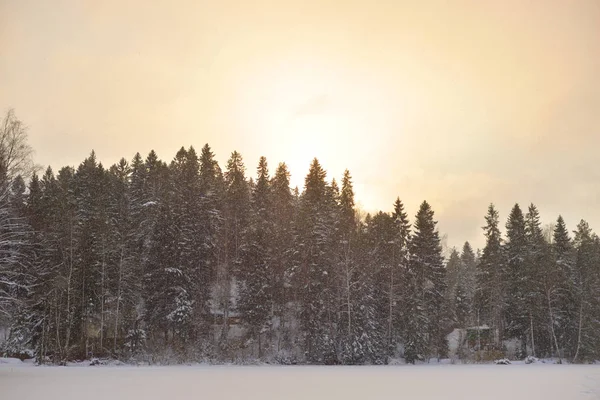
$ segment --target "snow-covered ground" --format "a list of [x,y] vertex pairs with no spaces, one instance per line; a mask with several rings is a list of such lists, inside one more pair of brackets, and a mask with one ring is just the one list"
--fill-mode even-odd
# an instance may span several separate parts
[[368,367],[246,366],[96,367],[36,367],[18,362],[0,363],[0,398],[4,400],[34,399],[53,400],[83,399],[87,400],[148,399],[174,400],[183,399],[255,399],[259,400],[284,399],[339,399],[343,400],[402,399],[503,399],[551,400],[600,399],[600,365],[559,365],[539,364],[523,365],[433,365]]

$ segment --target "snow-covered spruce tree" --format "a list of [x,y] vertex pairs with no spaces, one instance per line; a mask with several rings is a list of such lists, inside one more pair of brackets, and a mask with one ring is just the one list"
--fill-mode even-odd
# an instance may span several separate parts
[[170,312],[170,305],[173,298],[173,290],[181,276],[180,270],[173,265],[175,254],[175,237],[172,231],[172,216],[167,194],[163,194],[155,208],[157,214],[157,218],[153,225],[153,234],[146,244],[148,251],[144,265],[143,287],[144,311],[144,327],[149,331],[148,335],[150,350],[156,352],[167,347],[171,336],[171,327],[167,318]]
[[303,345],[307,363],[328,364],[337,362],[335,343],[335,326],[336,318],[335,311],[333,239],[334,233],[334,221],[332,217],[332,207],[334,191],[325,182],[326,172],[315,158],[311,164],[309,172],[305,179],[305,189],[300,200],[300,208],[298,216],[298,265],[294,272],[294,284],[298,288],[300,307],[300,323],[303,336]]
[[379,335],[381,342],[379,346],[382,360],[387,362],[391,356],[398,356],[399,346],[405,339],[405,334],[410,334],[410,330],[407,330],[409,312],[405,309],[413,294],[407,291],[408,279],[408,266],[409,256],[408,247],[410,235],[410,225],[402,201],[398,197],[394,203],[394,209],[391,214],[380,212],[369,218],[365,221],[368,239],[368,250],[369,258],[367,264],[373,276],[374,296],[376,305],[375,313],[380,331]]
[[346,170],[343,177],[339,205],[339,224],[337,254],[338,265],[337,271],[339,290],[340,319],[338,324],[339,352],[340,361],[345,364],[381,363],[382,359],[380,347],[381,343],[379,321],[375,320],[375,303],[373,275],[365,267],[368,258],[361,256],[367,242],[366,232],[362,223],[358,221],[354,207],[354,195],[350,173]]
[[524,279],[525,293],[525,309],[528,315],[527,337],[532,356],[549,356],[552,348],[552,341],[548,327],[548,322],[547,302],[545,298],[544,285],[548,273],[548,269],[551,264],[550,253],[550,247],[544,238],[541,227],[539,213],[535,205],[531,204],[525,217],[525,234],[527,242],[527,253],[525,261]]
[[271,245],[274,234],[270,180],[266,158],[261,156],[257,169],[257,179],[252,191],[251,210],[247,234],[247,244],[242,252],[243,261],[239,274],[239,282],[240,286],[238,308],[246,328],[246,333],[249,340],[257,345],[255,354],[259,359],[263,357],[263,352],[265,345],[264,335],[270,327],[271,315],[273,308],[273,288],[274,284]]
[[469,301],[468,292],[465,286],[465,281],[460,279],[456,287],[455,287],[453,299],[454,301],[454,316],[458,327],[465,327],[469,325],[470,320],[472,313],[472,303]]
[[200,218],[203,228],[200,235],[201,245],[200,265],[197,277],[199,283],[195,303],[197,331],[206,339],[204,343],[205,351],[210,351],[210,347],[214,344],[214,334],[212,327],[215,321],[210,311],[213,289],[217,280],[218,267],[224,258],[225,248],[219,244],[224,233],[223,202],[225,190],[225,185],[222,172],[209,145],[205,143],[200,156]]
[[479,260],[477,278],[478,283],[475,301],[475,319],[477,324],[487,324],[497,333],[495,342],[499,345],[498,338],[499,334],[503,328],[502,319],[503,308],[502,291],[502,274],[504,267],[504,260],[501,242],[501,234],[499,228],[499,215],[492,203],[488,208],[488,212],[485,218],[487,224],[483,227],[486,243]]
[[374,272],[369,253],[370,238],[366,223],[359,222],[357,242],[356,261],[361,267],[356,270],[356,285],[355,296],[358,300],[357,305],[358,310],[355,314],[354,337],[356,338],[354,348],[354,362],[362,364],[385,364],[388,360],[384,335],[385,331],[386,321],[379,318],[379,301],[378,297],[380,293],[377,286],[377,277]]
[[[208,313],[206,300],[196,303],[199,297],[198,292],[208,293],[208,283],[201,280],[203,266],[199,262],[203,241],[203,226],[201,218],[199,160],[194,150],[191,146],[188,150],[181,148],[167,170],[160,162],[155,164],[164,172],[156,176],[162,177],[158,186],[161,190],[155,200],[150,200],[144,204],[158,208],[158,218],[152,223],[153,229],[146,241],[149,251],[147,260],[144,290],[147,310],[146,319],[150,326],[160,327],[158,332],[164,332],[162,338],[157,343],[169,344],[181,361],[194,355],[189,352],[202,344],[198,340],[197,318]],[[153,333],[154,339],[158,337]]]
[[504,252],[506,261],[502,275],[502,293],[505,326],[504,329],[504,337],[511,339],[519,339],[524,347],[521,351],[523,357],[525,354],[525,343],[527,343],[526,331],[529,325],[529,315],[526,303],[529,287],[527,286],[525,264],[528,251],[524,216],[519,205],[515,204],[508,218],[506,226],[506,233],[507,237],[504,247]]
[[454,247],[452,250],[446,265],[446,272],[447,288],[446,297],[450,310],[450,314],[453,319],[453,325],[460,328],[464,328],[471,322],[472,308],[472,297],[469,297],[469,293],[472,283],[472,269],[474,266],[468,263],[474,263],[474,255],[467,241],[465,245],[464,255],[462,257]]
[[131,244],[133,268],[138,277],[136,291],[138,292],[135,309],[135,314],[131,316],[133,325],[126,333],[125,346],[129,355],[141,355],[145,346],[145,339],[149,338],[149,316],[146,302],[152,294],[149,288],[151,272],[150,257],[150,252],[155,242],[155,229],[158,217],[158,211],[163,190],[163,181],[162,177],[166,172],[166,166],[158,158],[156,153],[152,150],[145,160],[137,152],[131,163],[131,171],[129,191],[131,214],[131,227],[132,233]]
[[78,339],[76,354],[82,358],[103,353],[104,308],[106,296],[107,268],[106,258],[108,250],[107,235],[108,231],[106,213],[106,200],[107,174],[101,163],[97,163],[94,151],[80,164],[73,178],[73,190],[75,205],[75,215],[76,225],[73,230],[75,239],[75,247],[73,277],[76,283],[74,293],[79,301],[74,310],[75,318],[73,337]]
[[404,330],[408,323],[406,318],[408,314],[405,310],[405,306],[409,301],[406,296],[411,294],[403,289],[408,285],[410,254],[411,226],[403,204],[400,198],[396,198],[393,207],[392,217],[393,223],[392,258],[392,264],[393,268],[389,271],[390,277],[387,296],[388,302],[387,327],[388,349],[391,355],[396,355],[399,343],[402,341],[405,332]]
[[574,244],[576,251],[576,259],[572,274],[573,292],[576,308],[575,329],[576,333],[573,362],[578,362],[596,359],[600,356],[600,340],[597,333],[600,328],[599,318],[600,302],[598,295],[600,291],[600,275],[598,268],[600,261],[600,242],[598,238],[592,231],[586,221],[582,220],[575,231]]
[[231,312],[235,311],[234,296],[236,288],[235,278],[241,271],[243,259],[243,253],[247,247],[247,232],[250,210],[250,188],[245,176],[245,167],[241,156],[238,152],[234,151],[229,158],[224,176],[225,183],[224,206],[223,210],[224,221],[223,232],[220,243],[223,248],[223,259],[218,267],[216,283],[217,291],[217,307],[223,318],[219,341],[219,345],[222,357],[232,357],[229,341],[229,319]]
[[445,272],[439,235],[436,229],[436,222],[433,218],[434,212],[425,200],[421,205],[415,219],[413,234],[410,243],[409,285],[408,292],[412,294],[407,311],[409,313],[408,320],[408,331],[405,346],[405,358],[410,362],[432,355],[439,358],[447,355],[448,347],[446,338],[448,319],[444,299],[444,294],[446,289]]
[[464,290],[465,298],[461,301],[463,306],[468,310],[468,314],[464,324],[471,325],[475,324],[474,307],[474,302],[477,285],[477,263],[476,256],[469,242],[465,242],[462,249],[461,255],[462,273],[459,279],[461,286]]
[[357,341],[360,336],[356,336],[357,319],[355,313],[358,311],[356,293],[357,288],[356,273],[357,264],[355,256],[356,244],[358,233],[355,219],[354,196],[350,173],[346,169],[342,182],[342,188],[339,198],[338,219],[339,223],[336,238],[336,273],[338,280],[338,290],[339,316],[338,329],[340,360],[344,363],[355,363],[357,359],[365,357],[359,349]]
[[[197,334],[194,322],[196,315],[202,315],[206,313],[205,304],[195,304],[198,290],[205,290],[206,283],[198,279],[202,267],[199,263],[202,241],[202,227],[200,200],[200,181],[199,177],[200,165],[198,157],[193,147],[186,150],[182,147],[177,153],[170,165],[170,188],[172,205],[173,227],[174,237],[176,244],[172,267],[179,269],[182,278],[178,286],[173,288],[174,299],[167,317],[172,322],[174,337],[174,344],[179,356],[183,358],[189,358],[189,347],[196,345]],[[195,308],[201,309],[196,313]]]
[[30,229],[29,273],[33,281],[33,287],[31,291],[28,304],[29,317],[24,321],[27,325],[24,329],[30,329],[30,335],[26,338],[30,347],[34,352],[36,359],[40,363],[45,361],[45,354],[49,351],[55,354],[60,354],[61,349],[57,348],[57,338],[61,329],[50,329],[52,322],[58,322],[52,316],[62,312],[58,303],[56,294],[58,290],[56,286],[59,268],[57,244],[56,237],[49,230],[57,202],[58,198],[54,196],[49,200],[48,194],[53,191],[48,187],[58,188],[52,170],[48,168],[41,182],[37,175],[33,173],[29,186],[29,191],[26,197],[25,215]]
[[[62,283],[50,288],[46,291],[42,290],[44,301],[45,317],[43,326],[47,329],[48,334],[42,334],[43,339],[49,341],[50,346],[44,346],[43,351],[37,355],[52,355],[54,362],[64,362],[73,353],[77,351],[75,332],[82,321],[76,318],[76,310],[81,301],[77,288],[76,271],[77,230],[76,207],[74,191],[74,178],[75,172],[72,168],[64,167],[59,172],[56,179],[49,167],[41,181],[42,195],[39,209],[36,215],[44,215],[40,220],[42,225],[33,225],[36,230],[43,226],[42,235],[45,239],[42,244],[41,270],[47,274],[48,278]],[[55,336],[51,342],[51,336]],[[55,327],[53,321],[57,323]]]
[[272,293],[274,323],[273,332],[275,334],[277,358],[289,353],[292,348],[292,322],[295,318],[294,307],[289,305],[293,304],[294,294],[291,288],[290,278],[292,271],[296,232],[295,225],[295,215],[297,211],[294,198],[290,189],[290,175],[285,163],[279,163],[274,176],[271,181],[271,212],[273,224],[272,240],[270,245],[271,251],[272,273]]
[[[134,207],[135,227],[136,231],[135,235],[139,253],[137,258],[141,263],[141,270],[143,274],[142,287],[143,313],[142,322],[139,327],[140,331],[130,337],[137,337],[144,336],[142,332],[147,331],[149,350],[157,354],[169,346],[172,335],[170,322],[167,318],[170,312],[170,306],[173,294],[180,278],[184,278],[173,264],[175,260],[175,236],[173,230],[172,195],[168,188],[170,177],[170,172],[166,164],[160,160],[155,152],[151,151],[144,162],[143,173],[143,187]],[[135,182],[135,169],[132,179],[132,187]]]
[[379,351],[384,362],[388,362],[388,357],[394,354],[394,350],[400,339],[399,329],[401,324],[400,319],[404,314],[399,310],[400,296],[404,288],[400,284],[398,266],[395,262],[395,236],[394,221],[391,215],[380,211],[372,217],[368,215],[365,221],[366,229],[366,245],[365,253],[367,257],[366,263],[367,269],[372,276],[373,292],[375,303],[375,319],[378,323],[380,342]]
[[551,327],[558,357],[567,357],[572,358],[575,352],[577,332],[576,325],[577,309],[575,303],[574,278],[575,256],[575,250],[563,217],[559,216],[555,225],[552,244],[554,284],[547,291],[548,309]]
[[46,288],[52,284],[52,281],[46,281],[47,272],[43,270],[41,261],[44,250],[43,243],[45,239],[36,230],[34,223],[39,225],[39,221],[35,221],[33,209],[37,215],[41,214],[40,211],[42,193],[40,183],[38,176],[34,173],[30,181],[29,190],[27,194],[23,193],[23,210],[21,213],[26,222],[28,231],[27,261],[28,269],[27,274],[32,286],[27,292],[27,296],[24,304],[27,313],[27,317],[24,322],[28,333],[26,337],[28,348],[34,351],[34,357],[39,354],[38,350],[41,343],[39,336],[42,323],[45,317],[45,313],[43,307],[41,307],[42,299],[40,286],[44,285]]
[[447,302],[453,326],[459,326],[456,313],[456,293],[462,268],[461,264],[460,253],[453,247],[446,263],[446,284],[447,286],[445,296],[445,301]]
[[123,355],[122,345],[128,332],[136,328],[137,315],[136,307],[140,300],[141,290],[139,283],[139,272],[134,261],[134,234],[132,220],[132,212],[130,190],[130,180],[131,168],[125,159],[121,159],[118,163],[110,167],[109,172],[108,220],[109,238],[108,244],[110,260],[109,261],[112,266],[112,276],[110,276],[107,303],[109,320],[107,324],[106,334],[107,338],[112,338],[112,346],[104,345],[111,348],[113,355]]

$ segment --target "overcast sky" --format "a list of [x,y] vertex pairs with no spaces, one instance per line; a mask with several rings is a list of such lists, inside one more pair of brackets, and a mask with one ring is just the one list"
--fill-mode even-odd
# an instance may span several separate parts
[[123,1],[0,0],[0,111],[12,107],[29,128],[29,136],[39,164],[52,166],[77,165],[94,149],[105,165],[155,149],[162,159],[169,162],[182,145],[200,148],[208,141],[222,166],[233,149],[241,152],[251,176],[261,154],[267,157],[272,171],[281,160],[290,166],[294,185],[302,186],[311,158],[318,157],[330,177],[339,179],[346,167],[353,174],[357,202],[366,210],[389,210],[397,195],[404,201],[412,218],[424,198],[434,206],[441,233],[448,233],[448,244],[460,246],[465,239],[481,247],[483,218],[490,201],[498,205],[503,223],[514,202],[537,204],[546,223],[563,214],[571,230],[582,217],[600,230],[600,2],[596,0],[399,1],[284,1]]

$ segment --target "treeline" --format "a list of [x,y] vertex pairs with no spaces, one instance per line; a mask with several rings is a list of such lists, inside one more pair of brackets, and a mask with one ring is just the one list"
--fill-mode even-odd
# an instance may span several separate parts
[[[545,232],[541,229],[539,212],[534,205],[530,205],[526,213],[516,204],[511,211],[506,224],[506,239],[501,238],[498,211],[491,204],[485,218],[486,224],[484,228],[486,243],[477,265],[477,285],[474,302],[477,318],[494,328],[496,343],[502,343],[506,340],[518,339],[521,345],[520,357],[527,354],[567,358],[570,362],[600,359],[600,239],[590,228],[587,222],[582,219],[571,238],[562,217],[559,216],[551,231]],[[456,292],[462,291],[459,278]],[[456,254],[449,261],[456,263]],[[461,309],[463,305],[459,301],[457,308]]]
[[486,246],[478,256],[467,242],[461,252],[454,250],[445,263],[432,208],[424,201],[411,224],[399,198],[391,210],[360,218],[355,208],[351,174],[346,170],[339,184],[326,180],[326,172],[315,158],[311,164],[302,193],[290,188],[288,167],[282,163],[271,173],[263,157],[251,178],[239,153],[233,151],[223,171],[207,144],[198,155],[194,148],[182,148],[168,165],[153,152],[104,168],[93,153],[76,168],[64,167],[55,174],[49,167],[41,177],[33,173],[27,184],[20,175],[3,172],[0,201],[0,323],[10,328],[0,351],[12,356],[29,351],[41,363],[106,356],[160,362],[262,360],[283,363],[338,364],[382,364],[401,356],[408,362],[448,356],[447,335],[455,328],[488,325],[493,335],[486,347],[465,348],[461,356],[469,359],[487,352],[505,352],[508,340],[520,344],[519,355],[552,356],[577,361],[598,359],[600,351],[600,240],[582,220],[572,238],[560,216],[552,233],[544,235],[537,210],[532,204],[525,215],[516,204],[506,224],[506,239],[501,236],[498,213],[491,205],[485,220]]
[[446,289],[444,264],[431,206],[423,202],[412,231],[402,204],[398,199],[391,214],[381,212],[362,221],[356,216],[351,176],[346,170],[339,188],[335,180],[326,182],[326,173],[316,159],[312,162],[302,194],[290,189],[288,167],[280,163],[271,177],[265,157],[260,159],[255,179],[248,179],[241,155],[234,151],[222,172],[207,144],[198,156],[193,148],[181,149],[168,166],[152,151],[144,160],[138,153],[130,164],[125,159],[107,169],[92,154],[75,169],[65,166],[56,175],[49,167],[41,178],[34,174],[27,189],[18,175],[10,185],[3,208],[16,228],[10,233],[23,236],[15,252],[13,288],[10,292],[18,301],[10,313],[13,322],[7,346],[33,348],[39,360],[63,361],[105,355],[130,358],[141,354],[174,356],[179,361],[202,358],[224,361],[240,358],[268,358],[282,362],[337,363],[383,363],[404,344],[403,355],[410,361],[430,355],[443,356],[448,352],[444,337],[451,322],[443,297]]

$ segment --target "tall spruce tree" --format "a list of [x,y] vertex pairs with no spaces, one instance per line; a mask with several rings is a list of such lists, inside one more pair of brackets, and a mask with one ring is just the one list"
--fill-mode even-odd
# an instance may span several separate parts
[[574,250],[563,217],[559,216],[554,228],[552,244],[552,253],[553,259],[549,266],[549,270],[544,280],[544,287],[546,296],[549,326],[555,350],[554,355],[563,358],[566,354],[574,336],[572,328],[575,312],[571,279],[574,263]]
[[399,329],[405,326],[403,322],[404,313],[399,306],[401,291],[406,288],[401,286],[398,277],[398,265],[395,261],[396,257],[396,231],[393,217],[389,214],[380,211],[372,217],[368,215],[365,221],[368,247],[366,252],[368,259],[366,263],[369,272],[373,278],[373,287],[375,302],[375,320],[379,322],[378,328],[381,339],[380,350],[382,359],[386,362],[389,356],[394,355],[395,349],[399,342]]
[[504,259],[502,251],[501,236],[499,228],[499,215],[493,204],[489,205],[487,214],[485,218],[486,226],[483,227],[486,243],[479,260],[477,277],[478,287],[476,295],[475,308],[476,306],[475,317],[477,324],[489,324],[495,333],[494,342],[499,345],[499,337],[500,333],[503,328],[502,319],[503,308],[502,291],[502,275],[504,263]]
[[130,330],[135,329],[137,318],[136,307],[140,302],[141,287],[138,283],[139,271],[135,269],[134,256],[134,234],[132,220],[130,189],[130,181],[131,169],[125,158],[109,168],[110,180],[108,206],[108,220],[110,236],[108,241],[110,262],[113,267],[113,274],[109,282],[109,292],[110,296],[107,301],[111,318],[108,325],[111,329],[107,332],[107,336],[112,337],[112,353],[116,355],[124,351],[119,346]]
[[544,238],[541,226],[539,213],[536,206],[531,204],[525,217],[525,233],[527,244],[527,251],[523,281],[526,288],[525,293],[525,302],[524,304],[528,319],[527,336],[532,355],[539,355],[544,356],[549,355],[552,344],[548,329],[547,319],[546,304],[544,292],[544,282],[548,272],[547,267],[551,264],[550,259],[550,247]]
[[[526,338],[526,334],[529,324],[529,317],[526,304],[526,299],[529,288],[526,281],[526,272],[525,265],[528,251],[524,216],[519,205],[515,204],[511,211],[506,225],[507,239],[504,245],[506,264],[505,264],[502,279],[504,285],[502,289],[502,293],[505,325],[504,336],[508,338],[515,338],[521,340],[523,345],[527,342]],[[523,355],[525,351],[523,347],[522,351]]]
[[311,164],[308,174],[305,179],[305,190],[301,197],[301,202],[298,216],[299,246],[298,268],[294,273],[294,278],[300,294],[300,322],[304,340],[304,352],[308,362],[319,364],[331,364],[337,361],[335,342],[336,331],[334,279],[333,244],[334,233],[331,209],[335,190],[328,186],[325,180],[326,173],[316,158]]
[[575,333],[573,361],[591,360],[599,356],[600,345],[597,333],[600,327],[598,322],[599,300],[597,295],[600,291],[600,279],[598,270],[599,254],[600,247],[598,237],[594,234],[586,221],[582,219],[575,230],[574,244],[576,255],[575,262],[572,274],[573,290],[576,310],[575,327]]
[[273,271],[270,246],[273,238],[272,202],[270,180],[266,157],[261,157],[257,169],[257,179],[253,189],[251,205],[251,215],[247,235],[247,246],[243,252],[243,264],[240,274],[240,287],[239,310],[247,328],[247,335],[257,343],[257,355],[260,359],[263,355],[263,334],[269,329],[271,313],[273,308]]
[[436,226],[437,222],[433,219],[434,213],[429,204],[424,200],[415,218],[414,229],[410,244],[410,282],[409,289],[413,296],[412,303],[406,311],[410,313],[408,321],[411,331],[407,338],[405,354],[407,360],[413,361],[418,358],[432,355],[439,358],[447,355],[448,345],[445,337],[448,322],[444,299],[446,289],[445,272],[439,235]]
[[475,308],[474,304],[477,285],[477,261],[475,253],[469,242],[465,242],[462,249],[461,255],[462,273],[459,278],[459,282],[461,290],[464,290],[464,298],[461,297],[462,306],[468,313],[465,320],[465,324],[471,325],[475,323],[474,308]]
[[295,215],[297,211],[294,198],[290,189],[290,174],[285,163],[279,163],[271,182],[271,216],[273,225],[271,248],[272,274],[272,291],[273,311],[275,319],[276,353],[289,353],[292,347],[292,323],[295,319],[293,315],[294,308],[288,306],[294,298],[291,288],[291,278],[297,231],[295,224]]
[[230,357],[229,336],[230,319],[231,312],[235,310],[235,294],[237,286],[235,279],[242,267],[243,253],[247,244],[247,231],[249,219],[250,201],[250,188],[245,176],[245,168],[241,154],[234,151],[229,158],[224,176],[225,182],[224,205],[224,223],[222,240],[223,252],[223,261],[218,268],[217,278],[218,302],[223,317],[219,345],[223,356]]
[[457,290],[459,283],[462,268],[460,255],[456,248],[452,248],[450,255],[446,263],[446,283],[447,289],[445,295],[445,299],[448,305],[453,325],[462,326],[464,322],[464,318],[462,318],[459,324],[457,312]]
[[[222,172],[209,145],[207,143],[202,149],[200,157],[199,195],[201,231],[199,235],[200,245],[199,268],[197,278],[199,283],[195,301],[197,313],[196,320],[198,330],[205,338],[210,339],[211,330],[210,326],[215,322],[211,310],[215,310],[214,293],[217,281],[217,274],[224,259],[225,249],[220,244],[225,233],[224,228],[224,220],[223,205],[225,189],[225,185]],[[205,344],[205,348],[209,348],[213,341],[209,340]]]

